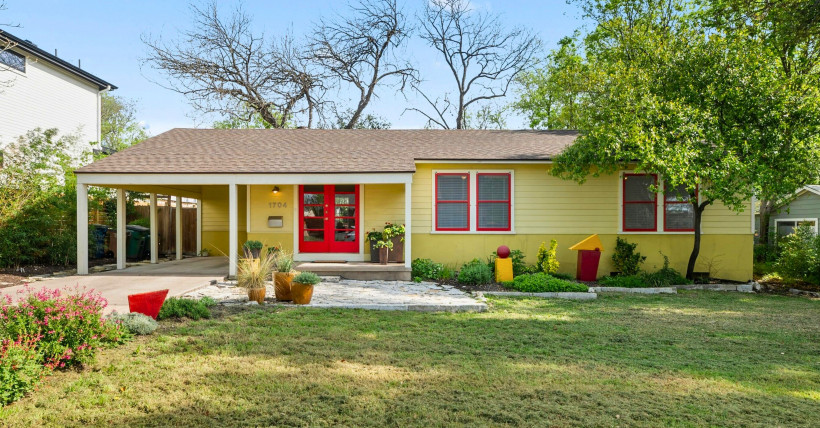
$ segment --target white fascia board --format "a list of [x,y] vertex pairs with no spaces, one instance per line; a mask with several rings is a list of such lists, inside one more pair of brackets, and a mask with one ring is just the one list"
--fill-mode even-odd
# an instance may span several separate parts
[[496,165],[517,164],[553,164],[554,162],[550,160],[415,160],[415,164],[492,164]]
[[83,173],[77,174],[77,181],[82,184],[108,186],[139,185],[230,185],[279,184],[283,185],[296,184],[401,184],[412,182],[412,172],[403,173],[364,173],[346,174],[342,173],[314,174],[152,174],[89,173]]

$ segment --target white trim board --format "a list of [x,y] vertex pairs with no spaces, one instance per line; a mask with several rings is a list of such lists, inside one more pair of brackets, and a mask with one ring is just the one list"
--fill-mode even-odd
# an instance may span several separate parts
[[775,232],[777,231],[778,223],[783,222],[794,222],[796,228],[798,222],[814,222],[814,233],[817,234],[818,232],[818,218],[774,218],[775,228]]
[[78,183],[92,185],[109,186],[113,187],[130,185],[246,185],[261,184],[265,185],[316,184],[401,184],[412,182],[413,172],[404,173],[384,173],[346,174],[342,173],[320,174],[128,174],[106,173],[84,173],[76,174]]

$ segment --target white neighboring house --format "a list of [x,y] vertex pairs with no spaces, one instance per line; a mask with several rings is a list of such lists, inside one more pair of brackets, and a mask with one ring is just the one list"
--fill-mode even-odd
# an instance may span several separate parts
[[79,137],[77,144],[71,151],[72,157],[77,158],[85,150],[90,149],[89,142],[100,141],[101,127],[101,93],[117,88],[100,78],[41,49],[29,41],[20,39],[4,31],[0,31],[0,47],[11,46],[0,51],[0,133],[0,150],[34,128],[58,128],[60,135],[73,134]]

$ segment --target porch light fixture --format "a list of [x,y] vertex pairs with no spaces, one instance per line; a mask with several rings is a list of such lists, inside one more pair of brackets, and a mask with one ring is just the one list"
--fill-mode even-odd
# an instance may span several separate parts
[[274,194],[278,194],[280,190],[278,186],[274,186],[272,193]]

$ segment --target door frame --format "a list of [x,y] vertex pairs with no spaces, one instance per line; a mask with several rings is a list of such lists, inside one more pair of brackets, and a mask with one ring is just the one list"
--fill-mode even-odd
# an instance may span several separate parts
[[364,193],[364,185],[353,184],[356,202],[355,209],[355,242],[344,241],[353,251],[341,251],[337,252],[331,251],[329,247],[335,243],[335,207],[335,188],[336,184],[324,184],[324,199],[327,203],[329,193],[332,197],[332,205],[326,204],[324,214],[330,212],[334,220],[330,220],[326,217],[324,228],[325,238],[323,245],[328,245],[327,252],[305,250],[303,246],[304,226],[304,185],[294,185],[294,218],[298,219],[294,227],[294,258],[300,261],[307,260],[334,260],[357,261],[364,260],[364,254],[363,235],[361,231],[363,221]]

